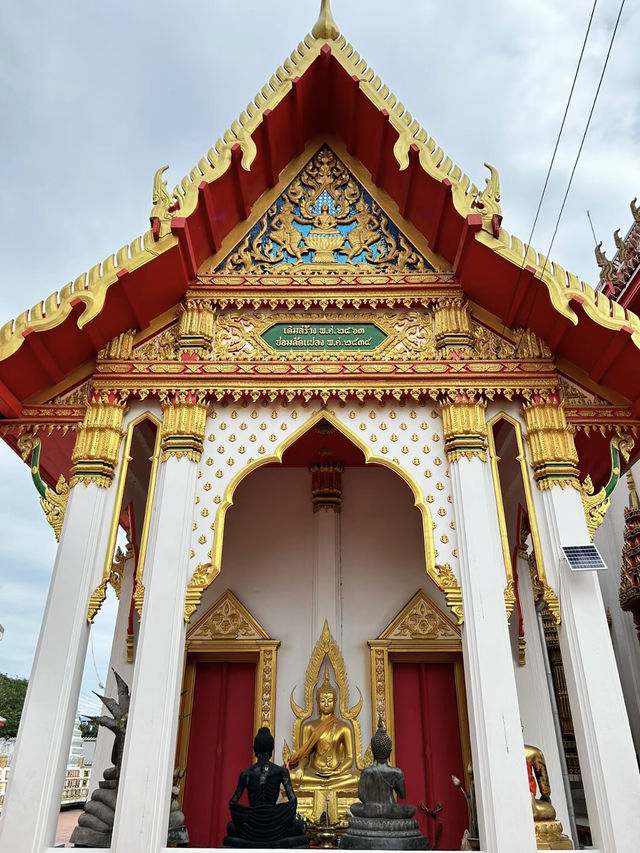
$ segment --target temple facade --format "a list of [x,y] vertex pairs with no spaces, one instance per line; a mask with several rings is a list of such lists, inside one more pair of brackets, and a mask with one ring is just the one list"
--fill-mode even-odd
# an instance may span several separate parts
[[[41,853],[52,847],[89,636],[110,588],[120,598],[110,663],[131,690],[114,821],[105,823],[113,852],[166,850],[174,770],[184,768],[179,799],[193,849],[220,847],[239,770],[251,764],[253,735],[267,725],[275,737],[275,762],[288,762],[300,812],[313,827],[322,817],[339,831],[356,796],[358,776],[372,760],[367,746],[380,718],[393,741],[392,762],[404,770],[408,798],[433,849],[510,853],[587,846],[602,853],[632,853],[640,837],[640,776],[625,701],[598,577],[600,528],[622,471],[637,458],[640,421],[640,318],[534,251],[502,228],[499,176],[493,166],[480,190],[428,135],[343,37],[324,1],[319,21],[227,132],[172,192],[159,169],[154,179],[150,229],[41,304],[0,328],[0,435],[26,462],[59,545],[0,825],[0,850]],[[91,790],[110,761],[112,734],[100,731]],[[627,563],[635,561],[635,527],[628,536]]]

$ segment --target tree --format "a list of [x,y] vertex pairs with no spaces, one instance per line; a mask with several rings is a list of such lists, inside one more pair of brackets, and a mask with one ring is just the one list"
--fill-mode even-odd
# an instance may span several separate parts
[[16,737],[28,684],[28,680],[23,678],[14,678],[0,672],[0,716],[6,718],[6,725],[0,729],[0,735],[4,737]]

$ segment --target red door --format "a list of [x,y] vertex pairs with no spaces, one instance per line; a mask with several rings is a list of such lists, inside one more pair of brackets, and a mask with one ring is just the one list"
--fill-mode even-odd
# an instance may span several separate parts
[[183,809],[191,847],[220,847],[229,820],[228,801],[235,789],[240,771],[252,763],[256,664],[249,662],[236,663],[224,662],[200,662],[196,667],[194,694],[190,725],[188,753],[184,787]]
[[394,721],[395,737],[394,747],[396,764],[405,774],[408,802],[413,804],[424,803],[430,809],[435,809],[439,802],[442,808],[435,820],[419,808],[416,814],[422,832],[429,837],[432,849],[449,850],[459,849],[461,838],[468,825],[466,804],[463,794],[452,784],[452,774],[464,781],[464,765],[461,745],[454,663],[393,662]]

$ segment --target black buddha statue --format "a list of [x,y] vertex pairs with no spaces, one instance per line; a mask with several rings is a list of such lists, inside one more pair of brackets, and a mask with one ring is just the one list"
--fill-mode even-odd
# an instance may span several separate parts
[[[310,839],[305,835],[303,822],[296,819],[297,799],[292,788],[288,769],[272,764],[270,760],[275,743],[268,727],[264,727],[259,729],[254,741],[254,750],[257,760],[251,767],[241,771],[236,789],[229,802],[231,820],[227,826],[227,834],[223,840],[223,847],[266,848],[308,847]],[[248,794],[249,807],[242,805],[238,802],[245,788]],[[288,801],[277,803],[282,785]]]
[[414,805],[396,803],[395,794],[403,800],[406,796],[406,786],[403,772],[398,768],[389,766],[388,761],[391,752],[392,742],[385,729],[381,718],[379,718],[378,728],[371,741],[374,763],[362,771],[359,782],[358,795],[361,802],[352,804],[348,830],[339,840],[340,849],[417,850],[429,850],[429,840],[420,833],[417,821],[413,817],[416,810]]

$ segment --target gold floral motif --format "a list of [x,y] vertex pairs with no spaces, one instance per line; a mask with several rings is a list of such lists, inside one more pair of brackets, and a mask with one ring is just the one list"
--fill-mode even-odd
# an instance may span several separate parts
[[162,433],[162,462],[172,456],[179,459],[184,456],[194,462],[198,462],[202,453],[208,408],[206,404],[199,401],[195,395],[176,395],[162,403],[163,414]]
[[473,344],[476,358],[489,361],[511,359],[533,360],[552,359],[553,354],[548,345],[528,329],[517,329],[509,333],[516,340],[512,341],[500,336],[481,324],[474,322],[473,334],[474,338]]
[[433,603],[423,591],[419,591],[398,616],[385,631],[385,639],[431,639],[442,638],[459,640],[459,633],[451,622]]
[[205,620],[198,623],[196,630],[190,638],[195,639],[207,638],[212,639],[256,639],[261,638],[262,634],[244,608],[230,591],[227,591],[208,614]]
[[434,310],[434,323],[436,347],[439,358],[449,359],[455,356],[459,357],[468,358],[471,354],[473,343],[471,319],[467,302],[463,299],[445,299],[439,301]]
[[[328,313],[280,314],[237,311],[222,314],[217,318],[214,351],[214,358],[224,361],[275,361],[288,363],[292,361],[321,361],[340,360],[377,361],[430,360],[435,357],[435,346],[431,315],[427,312],[415,311],[376,313]],[[319,322],[323,326],[350,324],[373,324],[385,333],[386,339],[372,351],[328,350],[321,348],[291,352],[274,350],[263,340],[262,335],[277,323],[299,324],[308,325]]]
[[176,348],[177,342],[176,338],[177,324],[174,325],[160,332],[148,340],[133,349],[132,356],[132,361],[146,361],[150,362],[169,361],[177,360]]

